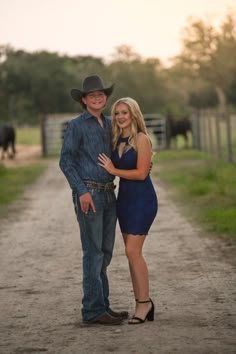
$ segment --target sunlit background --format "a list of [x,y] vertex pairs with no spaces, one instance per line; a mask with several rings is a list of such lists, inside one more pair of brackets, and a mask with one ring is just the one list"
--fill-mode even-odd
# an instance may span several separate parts
[[215,25],[219,24],[229,9],[236,9],[236,0],[230,0],[141,0],[92,0],[88,1],[74,0],[0,0],[0,43],[12,45],[15,49],[23,49],[29,51],[42,50],[55,51],[63,54],[74,55],[93,55],[102,57],[106,60],[110,59],[115,47],[126,44],[130,46],[143,57],[157,57],[166,63],[169,58],[177,54],[180,49],[181,30],[186,24],[188,18],[192,16],[201,18],[205,20],[209,19]]
[[[104,110],[109,115],[112,103],[119,97],[130,96],[137,100],[146,118],[146,124],[152,125],[150,118],[159,119],[165,124],[172,119],[178,122],[182,119],[192,119],[194,111],[205,112],[202,119],[198,116],[192,123],[192,135],[188,142],[194,147],[211,151],[218,155],[226,156],[229,161],[235,161],[235,132],[231,137],[228,131],[235,131],[235,114],[226,119],[226,112],[235,111],[236,97],[236,0],[101,0],[97,1],[65,0],[0,0],[0,121],[7,121],[19,126],[24,124],[39,125],[39,117],[51,115],[53,123],[50,132],[48,127],[48,145],[44,150],[58,153],[61,143],[61,125],[82,109],[79,104],[71,99],[70,88],[81,87],[84,77],[95,73],[102,76],[107,85],[115,83],[115,89]],[[153,139],[159,148],[169,147],[170,144],[163,129],[163,141]],[[205,118],[209,109],[214,110],[213,116]],[[57,130],[57,142],[52,149],[52,142]],[[220,121],[216,118],[219,111],[223,117]],[[190,130],[190,125],[188,121],[186,129]],[[56,129],[54,122],[58,123]]]

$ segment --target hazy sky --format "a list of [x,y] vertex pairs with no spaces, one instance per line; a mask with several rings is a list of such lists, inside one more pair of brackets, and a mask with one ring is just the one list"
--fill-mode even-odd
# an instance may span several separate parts
[[124,44],[130,45],[139,54],[144,57],[157,57],[164,61],[168,58],[178,53],[180,49],[180,32],[189,16],[205,19],[209,18],[213,24],[220,23],[230,9],[236,11],[236,0],[83,0],[0,0],[0,45],[10,44],[14,49],[23,49],[27,51],[32,51],[44,49],[70,55],[89,55],[100,56],[108,60],[115,51],[115,47]]

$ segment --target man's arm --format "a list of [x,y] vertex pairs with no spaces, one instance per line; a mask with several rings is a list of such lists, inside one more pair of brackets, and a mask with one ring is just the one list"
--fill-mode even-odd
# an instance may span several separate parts
[[59,165],[62,171],[67,179],[70,186],[73,191],[75,191],[80,196],[88,191],[81,178],[80,177],[79,172],[76,168],[75,159],[80,157],[75,155],[78,154],[77,146],[78,146],[80,138],[80,131],[77,129],[76,131],[75,122],[71,121],[68,126],[65,133],[62,146],[60,158]]

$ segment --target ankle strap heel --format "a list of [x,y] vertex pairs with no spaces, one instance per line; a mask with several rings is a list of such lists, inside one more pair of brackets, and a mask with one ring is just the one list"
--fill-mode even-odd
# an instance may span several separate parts
[[147,314],[146,314],[145,318],[141,318],[136,316],[133,316],[128,323],[128,324],[132,325],[137,324],[141,324],[145,322],[146,320],[150,321],[154,321],[154,305],[151,299],[144,301],[140,301],[137,299],[135,300],[139,303],[150,303],[151,301],[151,307]]
[[149,311],[146,316],[146,319],[149,321],[154,321],[154,310],[155,308],[153,303],[151,299],[151,297],[149,300],[143,301],[138,301],[138,303],[147,303],[151,302],[151,306],[152,305],[150,310]]

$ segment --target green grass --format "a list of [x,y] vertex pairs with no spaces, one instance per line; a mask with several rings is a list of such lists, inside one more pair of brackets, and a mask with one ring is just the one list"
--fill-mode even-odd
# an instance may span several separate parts
[[[12,167],[8,168],[0,164],[0,216],[7,210],[7,206],[21,196],[27,186],[34,182],[37,178],[41,175],[48,165],[48,160],[42,159],[38,159],[34,164],[20,167]],[[18,127],[16,131],[16,144],[36,145],[40,144],[40,127]]]
[[41,161],[29,166],[13,168],[7,168],[1,165],[0,166],[0,216],[6,210],[6,206],[17,199],[23,192],[27,186],[34,182],[42,173],[47,167],[47,162]]
[[16,131],[16,143],[20,144],[33,145],[40,145],[41,143],[40,127],[18,127]]
[[188,214],[203,225],[210,231],[215,233],[223,237],[234,238],[236,241],[236,166],[215,159],[197,151],[191,150],[180,150],[178,151],[167,151],[159,152],[154,158],[154,164],[156,165],[160,179],[171,189],[173,195],[185,208]]

